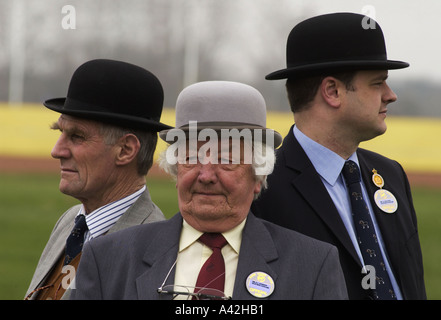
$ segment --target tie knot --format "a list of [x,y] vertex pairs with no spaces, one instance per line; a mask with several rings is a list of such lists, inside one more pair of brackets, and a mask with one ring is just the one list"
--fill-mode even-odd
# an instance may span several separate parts
[[199,239],[199,241],[212,249],[215,248],[220,249],[226,245],[227,243],[226,239],[224,238],[222,234],[218,233],[204,233]]
[[342,173],[345,179],[347,185],[349,185],[354,183],[358,183],[361,181],[360,178],[360,172],[358,166],[354,161],[350,160],[346,161],[342,170]]
[[81,214],[82,215],[78,215],[75,219],[75,229],[81,230],[81,231],[89,229],[88,228],[86,222],[85,215]]

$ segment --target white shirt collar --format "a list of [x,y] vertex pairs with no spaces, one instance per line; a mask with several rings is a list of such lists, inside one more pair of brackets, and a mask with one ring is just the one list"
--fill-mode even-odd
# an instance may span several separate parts
[[[146,189],[146,186],[143,186],[143,188],[128,196],[121,199],[105,205],[95,210],[86,216],[86,222],[89,230],[88,239],[95,238],[106,233],[131,206],[141,195]],[[84,206],[82,206],[78,214],[84,214],[85,212]]]
[[[179,253],[191,245],[198,240],[203,233],[197,230],[190,225],[183,219],[183,225],[180,238]],[[242,238],[242,231],[245,225],[247,219],[244,219],[241,223],[232,229],[226,232],[222,233],[228,243],[238,255],[239,252]]]

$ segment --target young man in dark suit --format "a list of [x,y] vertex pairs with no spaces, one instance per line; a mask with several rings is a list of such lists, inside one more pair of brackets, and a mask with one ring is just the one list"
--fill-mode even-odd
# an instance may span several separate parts
[[[274,171],[268,178],[268,188],[252,206],[252,210],[257,216],[337,246],[350,299],[426,299],[423,275],[422,255],[418,236],[417,221],[408,180],[404,171],[399,163],[358,147],[360,143],[382,134],[386,131],[387,106],[398,98],[387,84],[388,70],[408,67],[406,62],[388,60],[382,30],[375,22],[375,28],[365,29],[364,16],[350,13],[337,13],[319,16],[303,21],[292,29],[287,41],[287,68],[267,75],[266,79],[271,80],[287,78],[286,87],[295,122],[277,152],[277,161]],[[347,172],[362,181],[355,181]]]

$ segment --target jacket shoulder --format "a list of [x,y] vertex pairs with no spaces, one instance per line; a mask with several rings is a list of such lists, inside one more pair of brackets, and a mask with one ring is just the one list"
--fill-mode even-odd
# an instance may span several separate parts
[[[299,253],[303,253],[308,252],[308,250],[312,250],[314,252],[326,255],[331,251],[335,249],[335,246],[326,242],[316,239],[291,229],[289,229],[266,220],[260,218],[256,218],[262,222],[268,231],[271,235],[276,245],[280,248],[285,248],[282,250],[287,250],[293,249]],[[292,244],[288,249],[286,245],[288,243]],[[307,255],[311,256],[311,251]]]
[[395,164],[395,165],[399,163],[395,160],[389,158],[380,154],[366,149],[360,148],[358,148],[357,151],[357,155],[362,158],[371,161],[379,161],[384,163]]

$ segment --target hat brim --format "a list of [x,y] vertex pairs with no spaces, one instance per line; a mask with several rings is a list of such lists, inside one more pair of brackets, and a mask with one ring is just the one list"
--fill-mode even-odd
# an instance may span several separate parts
[[110,124],[126,128],[157,132],[173,128],[170,126],[157,121],[123,114],[119,114],[102,111],[94,111],[73,109],[71,108],[67,109],[64,106],[66,98],[55,98],[44,101],[43,105],[49,109],[60,113],[82,118]]
[[400,69],[408,67],[409,63],[400,61],[388,60],[383,61],[363,60],[357,60],[353,61],[337,61],[303,65],[301,66],[292,67],[275,71],[269,74],[264,78],[267,80],[276,80],[288,78],[299,78],[314,75],[318,75],[328,71],[363,70],[387,70]]
[[[266,128],[259,126],[252,125],[244,123],[217,123],[197,123],[197,133],[204,129],[211,129],[219,133],[220,133],[222,129],[228,129],[226,130],[236,129],[240,130],[245,129],[250,129],[253,134],[255,129],[262,130],[262,141],[266,144],[266,139],[267,133],[271,133],[274,138],[274,149],[278,148],[281,144],[283,139],[281,135],[276,131],[272,129]],[[159,137],[164,141],[168,143],[172,143],[176,141],[179,136],[179,132],[184,132],[187,138],[190,130],[190,127],[187,125],[178,128],[174,128],[166,130],[159,132]],[[168,134],[175,139],[166,139]]]

